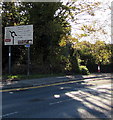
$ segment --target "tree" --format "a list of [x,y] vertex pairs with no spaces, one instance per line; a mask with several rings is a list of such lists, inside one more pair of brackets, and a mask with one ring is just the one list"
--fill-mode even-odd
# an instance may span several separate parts
[[105,43],[106,42],[100,41],[98,41],[93,45],[92,50],[92,54],[95,56],[97,65],[98,63],[105,64],[109,64],[110,62],[111,55],[111,51],[107,46]]
[[[67,34],[70,34],[70,26],[68,22],[66,21],[66,17],[64,17],[62,13],[57,12],[57,10],[61,10],[63,11],[64,9],[68,10],[63,4],[59,2],[53,3],[40,2],[35,3],[29,2],[31,3],[14,3],[8,2],[10,3],[3,3],[3,10],[2,14],[3,18],[3,30],[4,32],[4,27],[9,26],[16,25],[29,24],[33,24],[34,26],[34,43],[31,47],[31,57],[32,62],[40,63],[42,64],[46,64],[48,61],[48,64],[54,64],[52,63],[50,57],[48,60],[48,56],[53,56],[55,60],[56,58],[57,60],[57,54],[59,54],[59,42],[62,37]],[[19,52],[19,54],[14,53],[13,59],[14,57],[13,61],[16,61],[20,63],[24,62],[26,58],[25,54],[26,52],[25,48],[22,46],[17,46],[19,47],[13,46],[14,50]],[[4,65],[6,65],[6,57],[8,53],[8,47],[3,45]],[[6,20],[7,18],[7,22]]]

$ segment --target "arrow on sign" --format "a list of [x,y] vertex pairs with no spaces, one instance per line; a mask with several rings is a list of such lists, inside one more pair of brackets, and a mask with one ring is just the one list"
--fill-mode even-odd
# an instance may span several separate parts
[[11,37],[13,38],[13,46],[14,44],[14,37],[17,36],[15,32],[14,31],[10,32],[12,31],[8,31],[11,33]]

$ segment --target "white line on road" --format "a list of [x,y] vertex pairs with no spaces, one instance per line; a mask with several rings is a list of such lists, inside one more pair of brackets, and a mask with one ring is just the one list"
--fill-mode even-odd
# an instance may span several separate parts
[[49,103],[49,105],[53,105],[65,102],[72,100],[73,99],[65,99],[67,100],[62,100],[57,102]]
[[19,113],[17,112],[12,112],[14,113],[10,113],[3,115],[1,116],[3,117],[10,116],[11,115]]

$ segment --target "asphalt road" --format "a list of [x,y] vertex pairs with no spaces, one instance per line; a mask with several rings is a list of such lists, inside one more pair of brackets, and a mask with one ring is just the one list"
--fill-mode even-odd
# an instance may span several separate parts
[[3,92],[2,95],[3,102],[2,103],[3,107],[2,108],[3,113],[2,117],[5,118],[111,118],[111,111],[113,107],[111,105],[111,91],[112,91],[110,82],[106,82],[104,85],[104,82],[100,82],[100,83],[95,85],[90,82],[89,84],[84,82],[79,82],[75,83],[67,83],[59,85],[48,86],[40,88],[30,89],[26,90]]

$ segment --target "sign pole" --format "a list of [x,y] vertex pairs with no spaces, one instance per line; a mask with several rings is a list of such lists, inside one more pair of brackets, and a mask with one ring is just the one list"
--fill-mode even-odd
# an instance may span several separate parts
[[9,74],[11,74],[11,45],[9,45]]
[[30,65],[30,47],[28,47],[27,51],[28,49],[28,62],[27,73],[28,77],[30,74],[30,69],[29,71],[30,67],[29,69]]
[[28,50],[27,52],[28,56],[27,60],[28,58],[27,67],[27,74],[29,77],[30,71],[30,48],[29,48],[32,43],[33,45],[33,25],[23,25],[19,26],[13,26],[5,27],[5,36],[4,43],[5,45],[9,45],[9,66],[7,67],[9,67],[8,71],[10,75],[12,71],[11,70],[11,45],[26,45],[27,48],[28,46]]

